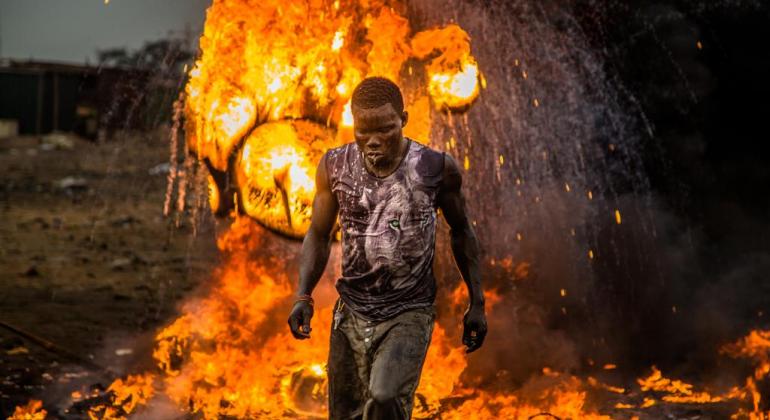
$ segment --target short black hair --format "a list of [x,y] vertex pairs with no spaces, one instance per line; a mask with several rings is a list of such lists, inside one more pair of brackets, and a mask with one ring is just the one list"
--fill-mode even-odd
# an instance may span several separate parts
[[352,96],[352,105],[362,109],[366,109],[377,108],[388,103],[392,105],[396,113],[400,115],[404,110],[404,101],[399,87],[392,81],[383,77],[368,77],[358,84],[354,90]]

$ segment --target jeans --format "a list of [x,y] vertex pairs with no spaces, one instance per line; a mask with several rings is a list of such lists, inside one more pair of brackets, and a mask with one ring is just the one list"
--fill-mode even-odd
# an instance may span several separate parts
[[433,329],[436,311],[433,306],[402,312],[391,319],[379,322],[368,321],[359,317],[339,300],[335,312],[337,319],[332,327],[328,363],[329,393],[329,411],[331,420],[345,420],[352,419],[375,420],[384,419],[391,420],[410,419],[416,390]]

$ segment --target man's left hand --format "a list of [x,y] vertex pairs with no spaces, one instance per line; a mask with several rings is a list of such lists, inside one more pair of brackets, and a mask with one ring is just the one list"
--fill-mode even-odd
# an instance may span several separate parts
[[466,348],[466,353],[470,353],[481,347],[487,333],[487,325],[484,307],[482,306],[471,306],[465,313],[463,319],[464,330],[463,333],[462,341]]

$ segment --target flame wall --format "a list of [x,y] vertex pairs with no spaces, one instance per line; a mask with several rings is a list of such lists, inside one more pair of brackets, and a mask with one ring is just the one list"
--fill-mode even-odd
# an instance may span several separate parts
[[366,76],[380,76],[392,79],[404,87],[411,122],[405,133],[425,143],[430,135],[431,107],[448,112],[464,111],[478,98],[484,79],[471,53],[469,35],[455,24],[445,23],[419,32],[407,19],[405,3],[400,1],[324,1],[302,2],[221,0],[213,3],[208,12],[201,43],[201,56],[190,73],[185,111],[188,149],[208,165],[217,194],[211,206],[223,214],[235,206],[269,228],[290,237],[301,238],[309,224],[315,167],[324,151],[351,139],[352,119],[350,101],[353,89]]
[[[308,224],[314,164],[326,149],[349,139],[349,99],[354,85],[364,77],[377,74],[398,81],[403,88],[411,118],[406,134],[457,155],[469,174],[477,170],[468,151],[476,139],[469,116],[486,81],[471,51],[471,37],[451,19],[431,22],[406,18],[427,15],[400,2],[312,2],[288,5],[282,2],[215,1],[208,13],[201,45],[202,55],[192,71],[187,90],[187,142],[189,149],[205,162],[216,179],[218,173],[233,173],[235,206],[268,229],[299,238]],[[276,329],[272,323],[288,310],[291,290],[285,256],[274,263],[252,263],[272,258],[261,239],[267,234],[240,218],[219,244],[229,258],[218,278],[214,296],[187,308],[188,313],[160,334],[156,356],[168,376],[169,395],[180,403],[191,400],[193,409],[209,416],[219,415],[280,417],[289,413],[312,416],[324,412],[324,365],[329,308],[320,309],[314,323],[314,339],[304,343],[291,340],[284,328]],[[453,295],[440,304],[444,320],[436,329],[418,394],[417,417],[446,416],[488,418],[494,416],[528,417],[540,411],[509,391],[475,390],[470,386],[484,379],[478,375],[460,378],[468,363],[460,345],[457,327],[465,301],[456,278],[446,281],[443,287]],[[554,389],[537,394],[542,404],[565,415],[583,414],[585,395],[579,381],[553,376]],[[513,265],[510,252],[503,255],[495,276],[504,281],[527,276],[527,265],[520,261]],[[497,286],[488,295],[490,309],[502,299]],[[228,185],[215,185],[219,197],[229,198]],[[487,198],[492,191],[481,191],[477,198]],[[469,186],[479,181],[469,176]],[[446,130],[462,130],[447,136]],[[493,161],[505,162],[502,154]]]

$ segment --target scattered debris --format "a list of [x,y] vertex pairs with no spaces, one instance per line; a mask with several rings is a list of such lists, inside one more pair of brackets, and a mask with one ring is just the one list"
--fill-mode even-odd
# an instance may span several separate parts
[[130,348],[120,348],[122,349],[117,349],[115,350],[115,354],[118,356],[125,356],[133,354],[133,350]]
[[110,221],[111,226],[116,227],[128,227],[132,226],[136,224],[141,224],[141,221],[130,215],[124,216],[116,218]]
[[129,267],[133,264],[133,262],[131,258],[118,258],[114,260],[113,260],[110,266],[111,269],[117,271],[121,271]]
[[[88,368],[88,363],[101,363],[123,370],[141,351],[128,354],[123,348],[130,343],[111,345],[110,335],[116,329],[142,334],[142,349],[149,348],[150,331],[165,321],[184,292],[206,278],[203,267],[213,267],[217,256],[213,253],[203,261],[190,262],[203,269],[198,277],[165,263],[166,258],[179,256],[179,267],[189,270],[184,264],[190,242],[186,235],[157,235],[167,229],[167,221],[157,209],[156,199],[151,187],[165,183],[165,175],[149,175],[148,170],[165,159],[169,147],[162,141],[145,142],[140,139],[131,142],[115,141],[99,145],[75,137],[74,150],[46,149],[39,134],[0,141],[0,165],[5,170],[0,189],[0,210],[5,212],[5,223],[0,228],[5,242],[0,257],[5,266],[3,280],[9,284],[0,300],[6,304],[0,311],[0,323],[6,321],[50,343],[34,341],[0,326],[0,419],[4,419],[32,396],[46,396],[50,418],[73,419],[87,418],[93,400],[83,405],[84,412],[59,413],[59,391],[83,386],[84,400],[89,398],[88,386],[95,382],[112,383],[112,375],[97,368]],[[126,159],[131,168],[115,167],[115,156]],[[109,264],[121,258],[122,271],[113,271]],[[96,319],[93,312],[118,306],[120,311],[106,311]],[[19,347],[27,348],[30,353],[6,354]],[[95,351],[105,358],[91,358],[88,353]],[[167,292],[169,281],[179,288]],[[163,174],[166,165],[160,165],[156,170]],[[50,328],[51,320],[58,320],[56,328]],[[105,345],[110,346],[106,355],[101,352]],[[165,290],[160,294],[155,292],[159,286]],[[46,391],[38,391],[39,386],[46,386]],[[137,363],[144,363],[144,354]],[[27,159],[27,153],[37,155]]]
[[6,351],[6,355],[11,355],[28,354],[29,350],[25,347],[21,346],[19,346]]
[[0,138],[6,139],[4,138],[14,137],[18,135],[18,120],[12,119],[0,119]]
[[58,378],[58,382],[61,383],[67,383],[74,379],[79,379],[90,376],[90,372],[86,371],[80,371],[78,372],[67,372],[62,375],[61,374]]
[[59,189],[66,190],[83,190],[87,189],[88,185],[86,178],[71,176],[69,176],[54,182],[54,186]]
[[[42,347],[48,351],[55,354],[66,357],[72,361],[77,362],[81,365],[107,374],[114,377],[114,373],[108,369],[70,350],[63,348],[48,340],[33,334],[25,331],[6,322],[0,320],[0,328],[13,333]],[[10,352],[23,347],[23,346],[9,350],[5,353],[11,354]],[[93,355],[89,355],[90,359],[93,359]],[[29,352],[25,347],[24,352]]]
[[168,173],[170,169],[170,165],[168,162],[164,162],[157,165],[156,165],[148,170],[148,174],[153,176],[166,174]]
[[40,275],[40,273],[35,266],[32,266],[26,270],[23,274],[26,277],[39,277]]
[[33,226],[33,225],[37,225],[40,229],[48,229],[51,225],[43,218],[38,216],[30,220],[21,223],[17,223],[17,227],[23,229],[27,229]]
[[59,132],[54,132],[41,137],[40,149],[45,151],[56,150],[73,150],[75,147],[75,136],[71,134]]

